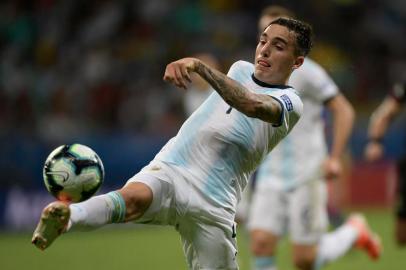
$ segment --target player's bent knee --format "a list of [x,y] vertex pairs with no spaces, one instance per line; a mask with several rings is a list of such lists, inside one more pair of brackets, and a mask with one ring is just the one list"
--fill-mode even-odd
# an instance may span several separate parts
[[298,269],[305,270],[312,270],[314,266],[314,260],[312,258],[306,257],[298,257],[294,258],[294,264]]
[[316,257],[315,259],[315,254],[314,249],[310,248],[299,248],[299,250],[296,246],[294,253],[294,259],[293,257],[294,264],[298,269],[305,270],[313,270]]
[[276,244],[277,239],[274,236],[267,232],[259,230],[255,230],[251,232],[251,252],[256,256],[272,256],[274,255],[274,251]]
[[146,184],[138,182],[133,182],[135,183],[130,183],[121,189],[119,191],[123,197],[126,205],[126,221],[135,220],[142,216],[151,204],[153,199],[153,194],[151,188],[146,185]]

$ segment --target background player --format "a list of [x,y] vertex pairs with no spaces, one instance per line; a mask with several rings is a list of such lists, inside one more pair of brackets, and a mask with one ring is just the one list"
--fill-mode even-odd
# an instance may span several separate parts
[[[359,216],[352,216],[347,223],[331,234],[325,234],[328,225],[327,212],[327,197],[325,180],[339,178],[342,168],[340,160],[352,128],[354,117],[354,110],[348,101],[340,92],[337,86],[322,67],[307,57],[302,68],[292,73],[289,84],[298,89],[304,104],[304,113],[296,128],[280,143],[261,165],[257,172],[255,191],[252,196],[252,202],[248,224],[251,233],[251,247],[255,260],[255,269],[276,269],[275,259],[276,249],[279,238],[285,233],[285,227],[289,231],[293,245],[294,264],[301,269],[317,269],[327,262],[335,259],[342,255],[353,246],[357,239],[365,238],[363,245],[373,257],[377,257],[379,253],[377,244],[374,240],[363,217]],[[292,12],[280,6],[270,6],[264,10],[259,20],[259,28],[260,32],[270,22],[279,17],[289,17],[293,16]],[[331,151],[328,155],[324,134],[323,118],[321,114],[324,107],[328,109],[333,115],[333,138]]]
[[279,19],[266,28],[262,34],[257,46],[254,65],[243,61],[237,62],[231,67],[227,76],[209,67],[196,58],[185,58],[169,64],[166,68],[164,80],[172,83],[181,88],[186,88],[192,72],[197,73],[207,81],[216,90],[183,125],[176,136],[168,142],[151,163],[130,179],[122,189],[107,194],[94,197],[85,202],[68,206],[61,202],[53,202],[44,209],[32,241],[39,249],[45,249],[65,230],[97,228],[105,224],[132,221],[146,223],[174,225],[180,233],[189,268],[196,269],[237,269],[236,256],[236,231],[234,223],[235,207],[251,173],[278,142],[288,134],[301,116],[302,102],[293,89],[285,85],[292,71],[302,65],[304,58],[310,50],[312,30],[307,24],[291,19]]
[[[394,117],[400,113],[402,106],[406,101],[406,82],[395,84],[391,92],[373,113],[370,120],[368,133],[369,141],[365,149],[365,156],[367,160],[372,161],[378,160],[383,156],[384,148],[382,141],[385,134]],[[397,211],[396,236],[397,242],[401,245],[406,245],[406,157],[405,155],[399,159],[397,166],[399,178],[398,179],[398,206]]]
[[[209,83],[199,76],[195,74],[192,74],[192,83],[188,86],[188,90],[186,91],[184,96],[183,103],[186,115],[189,116],[203,103],[212,92],[213,90]],[[221,71],[219,62],[213,54],[206,53],[195,54],[195,58],[199,59],[212,68]]]

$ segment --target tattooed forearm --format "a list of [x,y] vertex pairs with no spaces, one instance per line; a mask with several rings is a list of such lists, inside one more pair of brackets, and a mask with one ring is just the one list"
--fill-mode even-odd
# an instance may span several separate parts
[[269,95],[257,94],[250,91],[236,81],[228,77],[224,74],[207,66],[203,63],[199,61],[195,67],[195,72],[197,73],[211,85],[230,106],[240,111],[248,116],[258,118],[268,122],[275,123],[279,122],[281,111],[280,104],[271,97]]

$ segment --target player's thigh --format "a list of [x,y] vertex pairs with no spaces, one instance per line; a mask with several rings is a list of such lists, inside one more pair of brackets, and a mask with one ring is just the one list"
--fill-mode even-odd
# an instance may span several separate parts
[[250,231],[259,230],[271,233],[275,235],[280,236],[284,234],[287,223],[287,218],[288,204],[287,200],[286,193],[275,190],[268,189],[270,190],[256,190],[253,195],[252,200],[249,216],[248,222],[247,226]]
[[139,197],[145,196],[145,201],[149,200],[148,207],[145,208],[142,215],[136,219],[136,222],[143,223],[160,224],[165,225],[170,224],[174,224],[175,214],[176,216],[174,189],[173,182],[165,167],[161,167],[160,163],[153,161],[138,173],[128,180],[125,186],[119,191],[123,194],[129,193],[131,197],[135,194]]
[[303,185],[291,193],[289,200],[289,208],[290,232],[292,241],[294,244],[305,245],[312,245],[318,242],[321,237],[326,231],[328,226],[327,209],[327,192],[325,182],[321,180],[319,181],[313,181]]
[[152,203],[153,199],[153,192],[151,188],[147,185],[143,183],[137,182],[132,182],[120,189],[119,191],[124,200],[125,204],[126,212],[126,221],[136,220],[138,218],[142,216]]
[[176,226],[179,233],[180,233],[184,251],[187,261],[189,269],[214,269],[238,269],[237,261],[236,232],[235,225],[228,228],[222,225],[202,223],[196,219],[193,218],[181,220]]

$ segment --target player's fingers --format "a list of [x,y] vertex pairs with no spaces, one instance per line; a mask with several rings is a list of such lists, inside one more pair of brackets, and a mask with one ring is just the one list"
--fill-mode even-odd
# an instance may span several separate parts
[[178,87],[186,89],[187,88],[186,83],[184,80],[183,75],[182,77],[181,67],[176,67],[174,71],[175,71],[175,80],[176,84]]
[[176,85],[174,86],[181,87],[177,77],[177,72],[175,67],[173,70],[172,83]]
[[177,78],[176,71],[176,64],[175,66],[172,62],[171,64],[167,65],[163,79],[164,79],[164,81],[171,83],[178,87],[182,88],[182,86],[179,82]]
[[186,66],[182,66],[180,70],[182,73],[183,78],[189,82],[190,83],[192,82],[189,72]]
[[164,81],[172,83],[173,81],[173,69],[171,65],[167,65],[163,78]]

